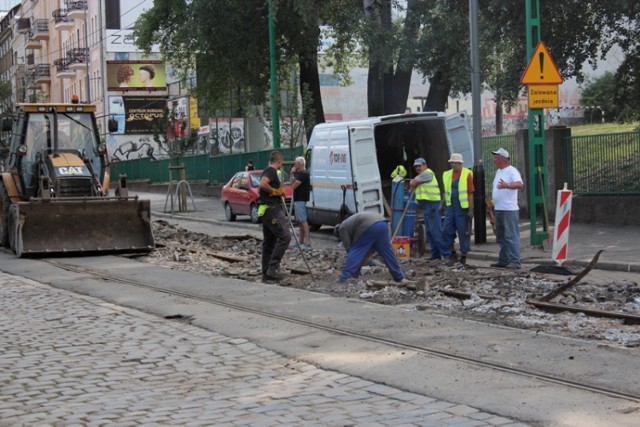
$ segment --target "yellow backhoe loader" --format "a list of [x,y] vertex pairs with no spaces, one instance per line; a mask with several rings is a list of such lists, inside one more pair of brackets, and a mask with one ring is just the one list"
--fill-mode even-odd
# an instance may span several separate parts
[[25,256],[87,253],[148,252],[155,248],[150,221],[150,201],[128,196],[125,178],[121,179],[120,190],[112,197],[108,195],[110,182],[106,146],[100,142],[96,124],[94,105],[72,103],[68,104],[19,104],[12,119],[5,119],[2,123],[4,131],[12,130],[0,180],[0,245],[13,251],[19,257]]

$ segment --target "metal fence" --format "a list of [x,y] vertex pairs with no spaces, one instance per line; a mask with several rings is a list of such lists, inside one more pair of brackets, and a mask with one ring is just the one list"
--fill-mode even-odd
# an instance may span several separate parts
[[576,194],[608,195],[619,194],[635,195],[640,194],[640,130],[634,132],[568,137],[564,139],[567,161],[566,166],[568,182],[570,186]]
[[[208,154],[185,156],[182,160],[185,166],[186,180],[193,182],[198,181],[221,184],[226,183],[236,172],[243,170],[248,160],[253,160],[256,170],[268,166],[271,150],[256,152],[224,155],[212,157]],[[141,158],[110,163],[111,180],[115,182],[120,174],[126,174],[129,181],[148,180],[154,183],[169,183],[169,166],[176,164],[174,160],[167,159],[155,160],[148,158]],[[279,150],[287,161],[303,154],[303,148],[300,146],[293,149],[284,148]],[[179,180],[179,176],[173,171],[172,181]]]
[[[640,130],[633,132],[570,137],[564,138],[566,179],[575,194],[587,195],[640,194]],[[185,156],[183,160],[188,180],[215,183],[226,183],[235,172],[242,170],[249,159],[253,160],[257,168],[267,166],[271,150],[257,152],[233,154],[211,157],[207,154]],[[153,161],[148,158],[137,159],[111,163],[112,180],[117,179],[118,174],[126,173],[129,180],[149,180],[155,183],[164,183],[169,181],[168,170],[171,161],[167,159]],[[492,182],[496,169],[491,152],[501,147],[509,151],[512,164],[517,165],[516,135],[501,135],[482,138],[481,153],[485,174],[485,192],[490,198]],[[303,154],[303,146],[293,149],[280,149],[287,161]]]

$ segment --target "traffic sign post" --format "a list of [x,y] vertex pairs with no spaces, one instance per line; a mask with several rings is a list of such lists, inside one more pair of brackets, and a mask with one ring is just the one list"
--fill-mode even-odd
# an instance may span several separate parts
[[[558,84],[562,84],[563,80],[546,46],[540,39],[540,13],[539,0],[525,0],[527,54],[529,59],[528,64],[521,78],[521,83],[528,86],[529,96],[528,127],[528,179],[529,187],[528,191],[530,224],[530,240],[532,245],[541,245],[548,235],[547,224],[542,219],[546,214],[544,210],[548,204],[546,200],[547,186],[545,159],[545,128],[543,108],[552,108],[558,106]],[[543,174],[538,178],[537,173]]]

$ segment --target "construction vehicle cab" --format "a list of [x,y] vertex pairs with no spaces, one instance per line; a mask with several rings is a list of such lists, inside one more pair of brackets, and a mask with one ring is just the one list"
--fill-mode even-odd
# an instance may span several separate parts
[[19,104],[12,122],[3,121],[3,130],[12,130],[0,183],[0,245],[11,248],[19,257],[26,254],[45,254],[104,251],[151,251],[154,246],[149,221],[150,209],[148,201],[108,196],[109,176],[106,146],[100,142],[95,119],[95,105],[74,104]]

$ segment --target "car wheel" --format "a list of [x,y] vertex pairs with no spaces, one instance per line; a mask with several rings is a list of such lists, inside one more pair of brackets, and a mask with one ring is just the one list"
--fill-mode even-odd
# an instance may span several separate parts
[[231,207],[229,203],[225,203],[225,211],[226,219],[229,221],[235,221],[236,219],[236,214],[234,214]]
[[258,215],[258,205],[254,203],[250,207],[250,218],[252,223],[257,224],[261,222],[261,218]]
[[317,231],[321,228],[321,224],[309,224],[310,231]]

